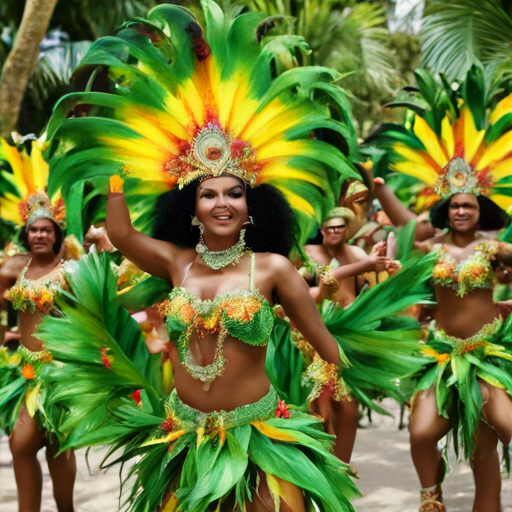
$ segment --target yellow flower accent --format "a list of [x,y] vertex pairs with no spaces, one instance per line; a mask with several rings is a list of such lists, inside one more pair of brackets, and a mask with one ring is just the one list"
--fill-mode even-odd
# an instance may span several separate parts
[[250,322],[253,318],[255,313],[257,313],[261,308],[261,303],[253,297],[240,297],[238,298],[231,299],[224,305],[224,310],[227,316],[235,320],[243,322]]
[[442,364],[450,360],[451,355],[447,353],[441,354],[439,353],[431,347],[427,346],[424,346],[421,351],[424,355],[435,358],[438,364]]
[[454,277],[454,271],[455,269],[453,264],[447,263],[438,263],[433,270],[433,276],[434,280],[443,280],[450,279]]
[[198,336],[202,338],[209,335],[215,333],[219,329],[220,325],[220,313],[216,312],[206,317],[199,316],[195,318],[194,324]]

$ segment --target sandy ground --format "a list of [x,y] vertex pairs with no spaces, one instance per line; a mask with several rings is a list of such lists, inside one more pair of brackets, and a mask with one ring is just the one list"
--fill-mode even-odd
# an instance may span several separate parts
[[[374,415],[372,425],[363,420],[364,428],[359,429],[353,460],[353,464],[360,473],[359,485],[366,496],[354,504],[358,512],[417,512],[418,508],[419,484],[410,457],[407,430],[398,431],[396,419]],[[118,510],[119,478],[117,469],[112,469],[107,473],[95,472],[90,476],[85,459],[85,451],[81,450],[77,454],[79,468],[76,487],[76,502],[77,512],[114,512]],[[461,464],[455,468],[446,480],[444,488],[446,505],[449,512],[470,512],[474,488],[470,467],[466,464]],[[1,437],[0,442],[0,512],[17,512],[16,499],[16,490],[12,468],[12,463],[6,437]],[[42,512],[55,512],[51,491],[51,485],[43,451],[40,455],[44,473],[43,503]],[[504,512],[512,511],[512,482],[506,478],[503,483],[503,502]],[[89,459],[92,468],[96,467],[101,459],[102,450],[91,453]],[[388,406],[397,411],[393,403]]]

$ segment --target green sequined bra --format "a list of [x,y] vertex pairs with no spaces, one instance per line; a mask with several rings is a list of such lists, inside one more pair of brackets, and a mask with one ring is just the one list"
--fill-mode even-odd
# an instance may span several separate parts
[[[266,346],[274,324],[274,315],[272,307],[263,295],[254,287],[253,276],[255,255],[251,251],[250,258],[249,288],[225,292],[210,300],[203,300],[182,287],[174,288],[170,294],[168,300],[163,304],[162,311],[167,317],[166,323],[170,338],[174,341],[177,348],[180,362],[193,377],[207,383],[222,375],[226,361],[223,354],[223,344],[227,335],[254,346]],[[200,338],[217,334],[217,343],[214,361],[206,366],[194,365],[191,360],[190,341],[194,333]]]

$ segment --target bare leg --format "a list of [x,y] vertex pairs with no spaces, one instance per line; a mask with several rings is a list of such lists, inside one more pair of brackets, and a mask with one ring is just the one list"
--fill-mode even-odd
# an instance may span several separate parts
[[[274,512],[275,510],[274,500],[267,483],[264,473],[260,473],[261,481],[257,493],[253,494],[253,503],[246,501],[246,512]],[[280,484],[281,488],[285,488],[289,503],[287,503],[281,498],[279,512],[305,512],[304,500],[302,490],[296,486],[288,482],[278,479]]]
[[47,446],[46,454],[49,470],[53,485],[53,492],[57,507],[58,512],[73,512],[73,491],[76,475],[76,461],[74,452],[70,450],[54,458],[55,450],[52,446]]
[[18,493],[18,502],[19,512],[39,512],[41,507],[42,481],[42,474],[40,465],[37,459],[37,453],[44,446],[45,441],[34,420],[28,413],[24,407],[21,409],[9,441],[11,451],[13,458],[13,464]]
[[434,486],[440,483],[443,479],[444,465],[442,461],[442,456],[437,447],[438,441],[447,434],[450,429],[450,422],[445,418],[438,414],[436,402],[435,389],[433,388],[425,391],[419,392],[415,398],[410,418],[410,430],[411,452],[412,458],[422,487],[426,488]]
[[483,406],[483,415],[485,419],[495,431],[500,441],[506,446],[510,444],[512,437],[512,402],[510,398],[504,390],[493,386],[485,382],[479,381],[482,396]]
[[336,439],[334,449],[336,456],[345,463],[350,463],[352,453],[355,442],[359,417],[359,405],[357,400],[353,399],[351,401],[345,400],[338,402],[332,401],[332,405],[334,413],[334,428]]
[[500,512],[501,478],[499,456],[497,450],[498,437],[495,431],[483,422],[479,422],[478,441],[471,463],[474,475],[476,491],[473,512]]

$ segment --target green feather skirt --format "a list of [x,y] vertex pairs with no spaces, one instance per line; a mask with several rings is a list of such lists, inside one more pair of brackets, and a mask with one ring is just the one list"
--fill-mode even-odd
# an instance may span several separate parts
[[51,361],[51,356],[47,351],[32,352],[21,345],[14,353],[10,354],[6,348],[0,349],[0,429],[10,436],[22,405],[26,407],[30,415],[35,418],[42,431],[49,436],[53,431],[53,423],[58,421],[55,417],[58,411],[49,411],[53,414],[48,414],[48,409],[44,406],[46,393],[46,389],[42,384],[42,376]]
[[62,314],[57,318],[45,317],[37,334],[57,362],[48,366],[43,377],[47,392],[45,401],[66,412],[57,426],[60,450],[101,445],[110,446],[102,468],[121,462],[135,461],[125,479],[127,505],[134,512],[169,512],[244,511],[246,501],[254,500],[260,483],[266,481],[279,511],[279,501],[295,503],[297,499],[306,503],[306,510],[328,512],[353,512],[349,499],[360,496],[349,467],[337,459],[332,452],[333,438],[323,431],[322,420],[297,407],[280,402],[274,389],[260,401],[229,412],[202,413],[185,405],[175,392],[164,398],[145,373],[146,366],[136,365],[129,355],[134,349],[129,340],[145,349],[138,326],[114,300],[116,279],[111,270],[108,255],[91,253],[74,264],[72,272],[65,273],[69,290],[58,292],[56,299]]
[[482,397],[479,385],[479,380],[505,390],[508,394],[512,394],[512,316],[505,322],[498,318],[492,324],[487,324],[475,335],[470,338],[462,339],[450,336],[436,328],[435,321],[430,324],[428,336],[423,350],[424,356],[428,363],[418,375],[419,381],[415,391],[420,391],[435,387],[437,405],[439,414],[450,420],[453,427],[453,443],[457,456],[461,447],[467,460],[470,458],[475,448],[479,420],[482,420]]
[[[410,306],[427,301],[431,293],[428,282],[435,261],[429,256],[409,260],[400,272],[375,287],[363,292],[352,305],[344,310],[330,301],[324,301],[320,311],[325,324],[338,343],[342,359],[346,366],[341,372],[348,394],[362,404],[382,414],[389,414],[377,404],[380,398],[391,397],[402,403],[411,398],[415,384],[413,377],[427,364],[421,353],[422,330],[413,318],[398,315]],[[289,323],[277,318],[275,328],[269,342],[266,366],[269,377],[273,385],[287,402],[300,405],[319,395],[313,391],[319,387],[312,375],[311,369],[314,353],[309,345],[290,331]]]
[[[337,512],[354,511],[349,499],[361,495],[353,482],[350,468],[335,457],[331,452],[332,437],[324,432],[321,419],[279,402],[276,391],[272,390],[258,402],[241,407],[229,412],[219,411],[205,414],[182,403],[175,390],[165,402],[165,416],[157,415],[146,392],[142,391],[137,402],[127,400],[117,413],[122,425],[133,430],[139,426],[139,435],[125,444],[123,456],[112,462],[139,457],[129,473],[136,478],[128,499],[133,512],[162,510],[168,512],[243,511],[245,502],[254,500],[260,482],[266,481],[278,512],[280,499],[293,507],[298,491],[300,500],[306,502],[306,510]],[[290,483],[298,488],[292,493]]]

